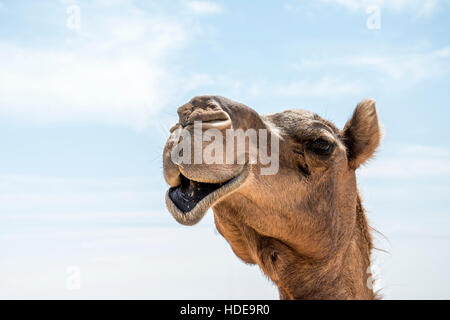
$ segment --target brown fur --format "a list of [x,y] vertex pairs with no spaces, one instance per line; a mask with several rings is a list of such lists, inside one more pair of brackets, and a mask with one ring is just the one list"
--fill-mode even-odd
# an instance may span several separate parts
[[[231,119],[234,129],[265,128],[280,136],[280,166],[277,175],[261,175],[258,170],[259,164],[253,165],[250,175],[238,189],[229,193],[213,205],[216,227],[229,243],[235,254],[246,263],[257,265],[277,285],[281,299],[372,299],[376,297],[367,284],[372,242],[365,213],[357,187],[355,170],[372,156],[380,141],[380,131],[374,100],[364,100],[357,107],[342,131],[336,128],[333,124],[310,112],[299,110],[291,110],[264,116],[260,116],[253,110],[239,103],[217,96],[203,96],[195,98],[179,109],[180,123],[189,123],[191,118],[202,119],[202,113],[207,121],[225,111]],[[188,178],[198,181],[212,181],[217,175],[217,166],[210,170],[207,164],[185,166],[180,169]],[[337,146],[330,156],[321,156],[311,151],[310,144],[323,137]],[[171,146],[166,144],[164,160],[166,180],[177,170],[168,157]],[[239,166],[223,166],[223,171],[230,175],[238,172]]]

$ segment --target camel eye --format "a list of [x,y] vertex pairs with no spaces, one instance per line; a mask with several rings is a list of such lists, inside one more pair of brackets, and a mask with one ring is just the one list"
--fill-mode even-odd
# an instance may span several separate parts
[[333,151],[334,150],[336,145],[324,139],[320,138],[311,143],[308,148],[315,153],[321,155],[330,155]]

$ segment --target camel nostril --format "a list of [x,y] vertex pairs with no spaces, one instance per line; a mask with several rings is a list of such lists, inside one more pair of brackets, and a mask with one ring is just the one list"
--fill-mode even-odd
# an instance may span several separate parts
[[231,127],[231,119],[228,113],[224,110],[219,102],[216,98],[209,96],[199,96],[194,98],[188,103],[178,108],[179,122],[183,127],[195,124],[193,122],[202,122],[203,128],[207,129],[211,128],[220,129]]

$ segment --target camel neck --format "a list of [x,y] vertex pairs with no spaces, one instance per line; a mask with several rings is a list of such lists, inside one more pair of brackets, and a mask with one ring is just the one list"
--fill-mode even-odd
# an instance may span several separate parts
[[[217,204],[214,209],[216,226],[219,231],[229,242],[235,254],[248,263],[257,264],[262,270],[275,284],[278,288],[282,299],[374,299],[374,294],[368,285],[370,273],[370,253],[372,245],[369,229],[363,208],[358,196],[354,211],[346,216],[352,217],[341,232],[330,236],[325,234],[312,239],[313,233],[308,235],[296,233],[303,237],[298,241],[288,241],[287,237],[274,237],[265,235],[267,230],[256,229],[243,222],[236,224],[230,217],[238,217],[242,211],[242,207],[236,207],[232,204],[224,202]],[[261,210],[243,197],[239,202],[248,204],[250,210]],[[322,239],[323,243],[317,243]]]
[[[274,277],[279,280],[274,282],[278,285],[281,299],[375,299],[376,297],[372,289],[370,269],[370,252],[372,248],[372,242],[367,221],[360,200],[358,200],[354,232],[346,243],[341,243],[330,257],[317,261],[303,258],[291,259],[290,264],[286,265],[281,274]],[[286,271],[290,273],[290,281],[281,281],[288,276],[282,273]]]

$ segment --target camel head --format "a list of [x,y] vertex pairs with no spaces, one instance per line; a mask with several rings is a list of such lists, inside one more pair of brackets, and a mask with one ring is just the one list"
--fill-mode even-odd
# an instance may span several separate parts
[[[370,237],[365,229],[365,218],[357,188],[355,170],[372,156],[380,141],[380,130],[374,101],[369,99],[360,102],[342,130],[314,113],[302,110],[290,110],[272,114],[262,115],[242,104],[219,96],[197,96],[178,109],[179,121],[173,126],[163,154],[164,177],[170,187],[166,194],[166,203],[170,212],[180,224],[191,225],[199,222],[209,208],[213,209],[217,229],[227,240],[238,257],[248,263],[256,263],[279,286],[281,298],[294,298],[305,295],[304,287],[313,292],[316,285],[305,281],[320,269],[323,274],[317,276],[317,281],[334,281],[343,276],[336,269],[346,266],[351,269],[358,263],[362,267],[368,265],[366,257],[361,261],[348,262],[348,255],[358,255],[346,250],[350,247],[371,248]],[[321,297],[333,296],[333,292],[325,294]],[[300,281],[303,289],[297,287]]]

